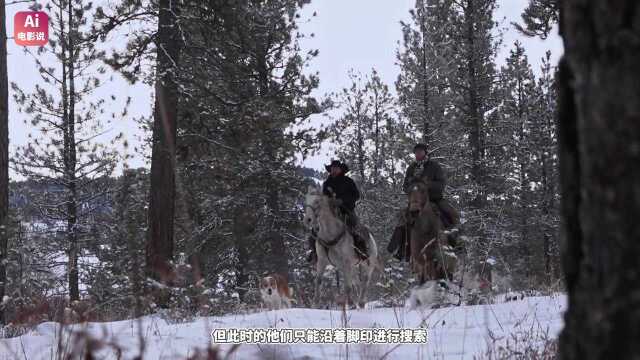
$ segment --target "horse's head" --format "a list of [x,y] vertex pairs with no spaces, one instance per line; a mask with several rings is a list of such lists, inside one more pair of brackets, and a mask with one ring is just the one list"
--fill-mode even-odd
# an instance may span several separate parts
[[305,206],[303,222],[304,226],[310,229],[314,228],[317,223],[318,211],[321,205],[323,199],[323,195],[319,187],[315,186],[309,186],[307,193],[305,196]]
[[429,201],[428,189],[429,187],[427,182],[423,180],[415,182],[410,187],[408,195],[409,209],[411,211],[420,211]]

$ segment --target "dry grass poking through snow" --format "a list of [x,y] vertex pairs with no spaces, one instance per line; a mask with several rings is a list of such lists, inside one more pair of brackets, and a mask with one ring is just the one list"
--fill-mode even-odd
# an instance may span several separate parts
[[512,333],[506,337],[498,337],[491,333],[489,335],[491,340],[488,345],[486,350],[479,355],[474,357],[474,360],[500,360],[504,359],[553,360],[558,359],[558,340],[550,336],[548,331],[543,331],[531,329],[530,331]]
[[[527,298],[507,303],[414,310],[398,307],[373,307],[362,310],[326,310],[298,308],[275,311],[264,311],[232,314],[212,317],[199,317],[187,322],[173,322],[157,314],[136,319],[101,323],[85,323],[62,326],[58,323],[48,322],[39,325],[24,335],[9,339],[0,339],[0,359],[57,360],[94,359],[117,360],[121,359],[214,360],[222,359],[237,360],[372,359],[476,359],[481,360],[504,359],[554,359],[557,347],[554,339],[562,327],[562,313],[566,307],[566,296],[541,296]],[[428,329],[428,342],[424,344],[380,344],[370,343],[334,344],[246,345],[238,346],[223,344],[219,347],[212,347],[210,334],[213,329],[230,328],[415,328],[422,327]]]

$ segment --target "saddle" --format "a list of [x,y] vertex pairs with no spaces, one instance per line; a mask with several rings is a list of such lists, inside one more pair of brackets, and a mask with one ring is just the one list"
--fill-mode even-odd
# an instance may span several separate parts
[[343,218],[349,232],[352,236],[354,243],[354,247],[358,256],[360,260],[366,260],[368,257],[367,241],[366,240],[369,235],[369,230],[363,225],[360,222],[356,215],[343,207],[339,207],[340,214]]

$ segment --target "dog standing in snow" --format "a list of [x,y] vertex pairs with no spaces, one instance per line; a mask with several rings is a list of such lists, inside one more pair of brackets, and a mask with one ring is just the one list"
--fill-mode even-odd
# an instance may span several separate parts
[[259,285],[262,301],[267,308],[271,310],[285,308],[290,308],[292,300],[291,291],[288,285],[288,282],[285,277],[279,274],[272,274],[261,279]]
[[410,296],[405,305],[410,311],[419,308],[435,308],[446,305],[457,304],[459,301],[459,295],[450,287],[454,285],[446,280],[431,280],[411,290]]

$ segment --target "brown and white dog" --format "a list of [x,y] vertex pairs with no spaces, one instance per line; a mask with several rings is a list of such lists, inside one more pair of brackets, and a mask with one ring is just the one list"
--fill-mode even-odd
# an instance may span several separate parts
[[288,282],[285,277],[279,274],[272,274],[265,277],[260,280],[260,290],[262,301],[267,308],[271,310],[291,307],[291,302],[293,301],[291,291],[288,285]]

